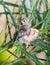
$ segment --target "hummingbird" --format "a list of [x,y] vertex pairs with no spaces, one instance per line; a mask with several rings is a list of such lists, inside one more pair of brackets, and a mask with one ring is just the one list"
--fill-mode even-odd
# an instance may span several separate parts
[[[31,28],[31,26],[29,18],[23,18],[21,21],[21,25],[20,25],[18,30],[15,34],[14,37],[15,35],[17,39],[22,43],[26,44],[26,46],[30,45],[31,42],[37,39],[38,35],[38,32],[40,32],[36,29]],[[16,35],[17,33],[17,37]]]

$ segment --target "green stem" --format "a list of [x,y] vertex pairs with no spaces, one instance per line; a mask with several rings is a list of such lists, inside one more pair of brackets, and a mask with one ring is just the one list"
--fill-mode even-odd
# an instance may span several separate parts
[[38,26],[43,23],[43,21],[42,21],[38,24],[37,23],[34,27],[33,25],[33,28],[39,27]]
[[[11,14],[8,12],[4,13],[6,12],[0,12],[0,15],[5,14]],[[12,12],[12,14],[21,14],[19,12]],[[24,12],[22,14],[26,14]]]
[[17,23],[15,18],[9,8],[5,6],[5,3],[0,4],[5,7],[4,8],[9,12],[9,13],[11,17],[13,23],[16,28],[17,28]]
[[31,61],[33,61],[38,65],[43,65],[40,61],[29,53],[24,49],[22,49],[22,51],[25,55],[31,59],[33,60]]
[[0,1],[0,4],[6,3],[4,4],[6,5],[17,7],[21,7],[19,5],[7,2],[3,1]]
[[12,52],[9,50],[7,50],[8,52],[17,58],[19,57],[17,56]]

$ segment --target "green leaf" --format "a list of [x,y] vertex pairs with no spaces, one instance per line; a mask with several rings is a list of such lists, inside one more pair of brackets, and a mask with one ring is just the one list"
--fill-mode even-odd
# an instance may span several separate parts
[[46,54],[46,65],[50,65],[49,56],[47,51]]
[[14,43],[14,40],[13,39],[11,40],[7,43],[6,44],[1,46],[0,49],[0,53],[12,47]]
[[39,32],[40,35],[45,34],[48,32],[48,29],[44,29]]
[[18,42],[17,52],[17,56],[20,57],[21,56],[22,44],[23,43]]
[[31,61],[33,61],[38,65],[44,65],[39,61],[38,60],[38,59],[34,57],[28,52],[24,49],[22,49],[22,51],[25,55],[31,59],[33,60]]
[[2,1],[0,1],[0,4],[4,3],[6,5],[16,7],[21,7],[19,5],[8,2]]
[[50,9],[49,7],[47,14],[45,18],[47,21],[48,22],[50,22]]
[[28,13],[25,3],[26,0],[23,0],[22,4],[24,4],[22,6],[24,10],[26,16],[27,18],[29,14]]
[[40,22],[41,21],[41,17],[39,12],[40,11],[36,10],[37,16],[38,21]]
[[26,6],[24,4],[24,9],[26,16],[27,18],[29,14],[28,13]]
[[15,27],[17,27],[17,23],[15,18],[9,8],[5,6],[5,3],[2,3],[2,4],[9,13],[11,17],[13,23]]
[[46,12],[48,9],[48,0],[44,0],[44,1],[46,8]]
[[0,46],[1,46],[5,39],[5,32],[3,30],[0,34]]

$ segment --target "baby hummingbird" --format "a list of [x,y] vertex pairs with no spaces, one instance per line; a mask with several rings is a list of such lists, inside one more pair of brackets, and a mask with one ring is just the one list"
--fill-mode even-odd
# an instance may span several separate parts
[[19,41],[22,41],[20,42],[26,44],[27,47],[31,42],[32,41],[36,40],[37,36],[38,38],[38,32],[40,32],[36,29],[31,28],[31,26],[29,18],[23,18],[21,22],[21,24],[18,31],[18,36],[17,36]]

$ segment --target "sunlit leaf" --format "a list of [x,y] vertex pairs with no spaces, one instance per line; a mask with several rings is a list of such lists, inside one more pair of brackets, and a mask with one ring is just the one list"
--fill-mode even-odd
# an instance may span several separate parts
[[1,46],[5,39],[5,32],[3,30],[0,34],[0,46]]

